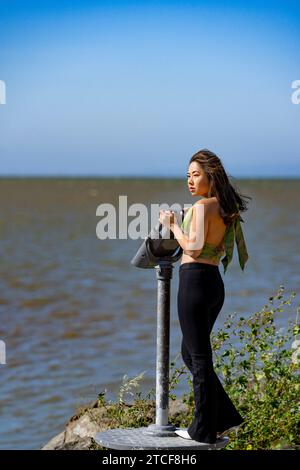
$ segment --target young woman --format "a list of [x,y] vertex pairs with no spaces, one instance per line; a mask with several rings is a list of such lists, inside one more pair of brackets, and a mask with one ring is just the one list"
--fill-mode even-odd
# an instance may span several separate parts
[[[195,408],[193,421],[186,430],[174,431],[181,437],[194,440],[204,444],[216,442],[218,436],[230,428],[238,426],[242,423],[243,419],[226,393],[213,368],[212,351],[210,340],[210,333],[223,305],[225,297],[224,284],[219,269],[219,262],[222,261],[224,268],[224,274],[232,258],[235,240],[237,245],[240,266],[243,270],[248,257],[247,250],[240,223],[241,219],[240,212],[247,210],[246,201],[230,183],[221,161],[217,155],[206,149],[202,149],[190,158],[187,176],[188,187],[193,197],[202,197],[185,214],[183,222],[179,226],[174,213],[167,211],[160,211],[160,222],[171,229],[183,250],[183,254],[179,271],[179,285],[177,297],[178,314],[182,334],[181,353],[184,362],[192,374]],[[194,240],[198,230],[202,231],[202,242],[200,246]]]

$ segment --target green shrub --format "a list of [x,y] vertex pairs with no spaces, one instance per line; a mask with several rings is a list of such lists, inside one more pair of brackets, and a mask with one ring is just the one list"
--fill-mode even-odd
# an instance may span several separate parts
[[296,295],[293,291],[287,301],[283,299],[284,286],[280,286],[275,296],[269,298],[269,302],[259,311],[247,318],[240,317],[236,320],[236,314],[230,315],[222,328],[212,335],[212,345],[215,356],[214,366],[218,375],[223,382],[224,387],[245,420],[236,437],[232,435],[227,449],[267,449],[298,448],[300,443],[299,430],[300,403],[299,398],[299,366],[300,342],[297,338],[300,330],[298,321],[300,305],[296,308],[296,315],[295,320],[284,319],[286,327],[281,329],[276,326],[276,313],[284,311],[284,305],[290,305]]

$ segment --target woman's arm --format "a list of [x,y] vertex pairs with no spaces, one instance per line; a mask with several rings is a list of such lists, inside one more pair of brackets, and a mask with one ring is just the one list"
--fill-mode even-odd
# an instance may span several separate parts
[[182,248],[184,253],[188,255],[196,258],[199,254],[193,250],[189,250],[188,247],[190,246],[191,242],[189,239],[184,233],[179,226],[177,222],[174,222],[176,223],[170,224],[170,231],[171,229],[174,234],[175,239],[176,238],[179,244]]
[[[208,205],[200,199],[193,207],[192,212],[192,218],[190,226],[190,230],[188,236],[182,231],[175,218],[175,216],[170,222],[170,229],[173,233],[179,244],[182,248],[184,253],[191,257],[195,259],[200,255],[203,248],[204,242],[207,236],[208,232]],[[202,207],[198,208],[200,204]]]

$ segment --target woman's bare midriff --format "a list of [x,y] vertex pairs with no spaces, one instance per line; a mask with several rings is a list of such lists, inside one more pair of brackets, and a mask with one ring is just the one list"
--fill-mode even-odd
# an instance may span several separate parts
[[[204,241],[215,246],[218,246],[221,242],[225,234],[226,226],[219,212],[219,203],[214,196],[208,203],[211,207],[211,211],[209,216],[210,218],[210,227],[213,227],[214,231],[209,230],[208,232],[207,239]],[[221,263],[216,263],[208,258],[203,258],[199,257],[196,259],[190,256],[185,253],[183,253],[180,264],[189,263],[200,263],[209,264],[217,266]]]
[[210,264],[218,266],[219,264],[220,263],[215,263],[210,259],[198,257],[196,261],[196,259],[191,257],[192,256],[187,255],[184,253],[183,253],[180,264],[189,263],[203,263]]

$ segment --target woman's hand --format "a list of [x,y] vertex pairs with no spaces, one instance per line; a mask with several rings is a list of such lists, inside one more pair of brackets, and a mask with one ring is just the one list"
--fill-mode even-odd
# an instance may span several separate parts
[[168,228],[169,228],[176,223],[175,215],[174,211],[168,211],[170,210],[164,211],[165,210],[160,210],[159,212],[160,214],[159,219],[160,223],[164,225]]

